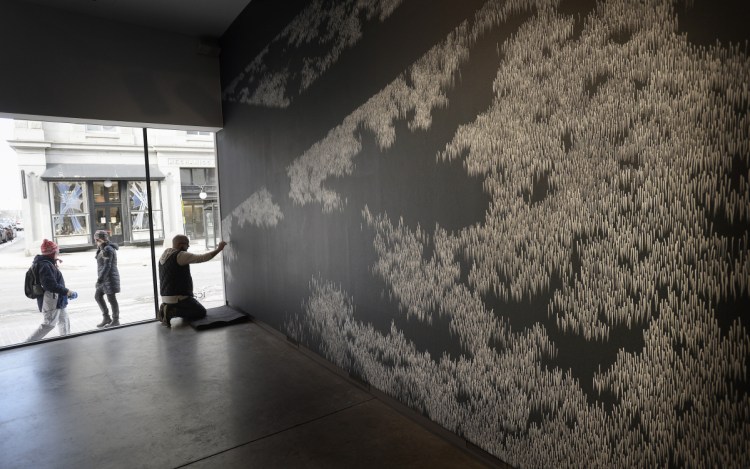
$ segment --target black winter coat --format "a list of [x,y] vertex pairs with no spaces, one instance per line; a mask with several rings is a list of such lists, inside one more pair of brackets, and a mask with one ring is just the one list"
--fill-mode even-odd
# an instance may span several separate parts
[[119,248],[115,243],[106,243],[99,246],[95,255],[97,262],[97,272],[98,274],[96,286],[97,289],[101,288],[105,294],[114,294],[120,292],[120,277],[117,265],[117,251]]
[[[68,305],[67,290],[62,274],[58,268],[56,262],[48,256],[36,255],[33,261],[34,262],[39,282],[45,292],[57,293],[57,309],[65,308]],[[42,312],[43,301],[43,297],[39,297],[37,300],[39,311]]]

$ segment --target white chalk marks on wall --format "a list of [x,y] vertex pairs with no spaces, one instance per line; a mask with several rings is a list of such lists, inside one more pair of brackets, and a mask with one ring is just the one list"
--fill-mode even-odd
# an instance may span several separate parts
[[[301,315],[289,321],[287,331],[305,343],[319,343],[326,357],[509,463],[524,467],[664,467],[741,467],[750,453],[749,400],[730,383],[746,381],[750,338],[739,316],[723,331],[716,320],[718,306],[750,296],[750,253],[748,235],[725,234],[720,227],[746,227],[750,218],[750,60],[737,46],[695,47],[677,33],[674,7],[669,0],[612,0],[600,2],[576,33],[576,19],[556,12],[556,2],[490,2],[404,74],[354,112],[289,166],[290,198],[297,204],[321,204],[324,213],[346,210],[345,197],[324,186],[325,179],[350,175],[362,147],[358,131],[371,130],[382,150],[396,142],[395,121],[410,116],[409,129],[428,132],[434,108],[449,106],[445,93],[478,37],[500,26],[510,13],[535,12],[501,48],[503,58],[493,86],[495,97],[485,113],[460,128],[435,162],[461,160],[468,175],[481,177],[492,200],[483,223],[452,233],[438,227],[432,232],[411,229],[365,207],[356,207],[375,236],[373,273],[385,281],[403,313],[429,327],[435,315],[445,316],[467,354],[458,358],[420,353],[394,325],[388,335],[354,319],[354,299],[334,283],[314,277]],[[541,364],[555,357],[556,347],[541,323],[517,333],[484,301],[491,296],[507,302],[518,302],[551,292],[548,313],[562,333],[606,343],[614,327],[643,330],[644,348],[634,353],[621,350],[612,366],[595,374],[592,388],[617,399],[612,409],[591,402],[570,372]],[[460,282],[460,260],[470,267],[468,282]],[[551,291],[554,278],[561,286]]]
[[[272,194],[264,187],[254,193],[238,206],[227,216],[222,219],[222,235],[224,239],[232,239],[232,228],[235,224],[238,228],[243,228],[246,224],[261,228],[271,228],[276,226],[284,217],[279,205],[273,202]],[[236,254],[230,242],[225,250],[223,254],[229,265],[232,265],[233,261],[237,260]],[[233,278],[232,269],[225,269],[226,281],[231,282]]]
[[324,212],[343,210],[343,199],[340,194],[323,186],[323,182],[328,178],[350,175],[354,168],[353,160],[361,150],[361,141],[358,135],[361,128],[371,131],[375,136],[378,146],[382,149],[389,148],[395,141],[395,121],[412,112],[414,116],[408,124],[410,129],[428,129],[431,124],[431,113],[434,108],[448,105],[443,91],[453,83],[454,77],[460,63],[468,58],[468,28],[464,24],[445,41],[432,49],[407,72],[413,86],[408,85],[406,76],[401,76],[347,117],[342,124],[331,130],[325,138],[311,147],[287,169],[291,185],[289,196],[296,203],[302,205],[313,202],[322,204]]
[[[280,108],[287,108],[294,98],[306,90],[338,60],[343,51],[354,46],[362,37],[363,20],[385,20],[404,0],[344,0],[333,2],[322,0],[314,0],[236,76],[222,92],[223,100],[257,106]],[[299,49],[311,44],[325,51],[317,56],[306,56],[300,64],[289,64],[297,57]],[[279,61],[280,65],[269,65],[268,60],[269,51],[285,59]]]
[[283,218],[283,214],[278,204],[274,203],[271,193],[264,187],[250,196],[245,201],[232,211],[231,217],[236,219],[240,228],[247,224],[262,227],[275,227]]

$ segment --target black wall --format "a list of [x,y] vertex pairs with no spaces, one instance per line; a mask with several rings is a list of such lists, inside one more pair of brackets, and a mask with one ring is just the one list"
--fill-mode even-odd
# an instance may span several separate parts
[[254,0],[222,39],[223,130],[217,135],[224,236],[231,242],[225,254],[228,301],[292,337],[367,382],[512,465],[523,467],[744,466],[750,449],[747,361],[750,341],[746,328],[749,297],[750,138],[747,37],[741,2],[681,4],[620,0],[543,2],[374,0],[357,11],[354,2],[275,2]]

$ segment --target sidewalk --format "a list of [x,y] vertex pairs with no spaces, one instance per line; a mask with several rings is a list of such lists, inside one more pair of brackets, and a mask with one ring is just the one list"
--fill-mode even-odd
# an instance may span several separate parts
[[[0,308],[0,347],[23,342],[41,324],[42,316],[38,311],[35,300],[26,299],[23,290],[24,275],[34,258],[23,255],[23,232],[19,232],[15,241],[0,244],[0,297],[2,301]],[[155,317],[150,247],[122,246],[118,251],[118,266],[121,278],[121,292],[117,296],[120,307],[120,321],[123,324],[151,319]],[[95,248],[88,251],[73,253],[63,253],[59,256],[63,261],[60,265],[67,287],[79,293],[78,299],[70,301],[67,309],[70,316],[71,332],[75,333],[96,329],[95,325],[101,321],[101,313],[94,299],[96,273]],[[207,308],[224,305],[224,298],[221,253],[207,263],[190,265],[196,294],[200,302]],[[163,250],[162,246],[157,246],[155,254],[157,262]],[[45,337],[58,337],[58,332],[56,328]],[[192,249],[191,252],[201,253],[201,249]]]

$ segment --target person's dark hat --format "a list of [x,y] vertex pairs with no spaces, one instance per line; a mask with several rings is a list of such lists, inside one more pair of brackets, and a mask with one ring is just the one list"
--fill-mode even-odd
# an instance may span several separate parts
[[103,230],[98,230],[94,233],[94,237],[95,241],[97,239],[105,241],[109,241],[109,234],[107,231]]

